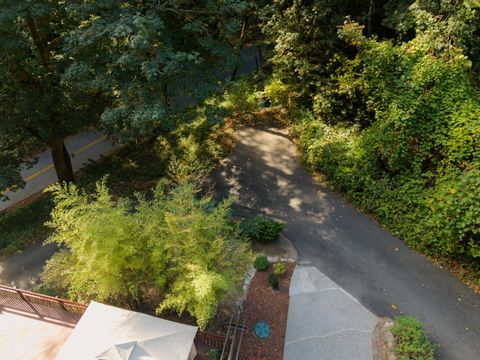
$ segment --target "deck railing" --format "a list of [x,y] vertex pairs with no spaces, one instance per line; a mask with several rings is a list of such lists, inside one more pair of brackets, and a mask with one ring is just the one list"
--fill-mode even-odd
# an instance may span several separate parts
[[10,310],[29,314],[44,320],[54,320],[72,324],[76,324],[86,310],[87,305],[58,298],[7,286],[0,285],[0,311]]
[[[225,336],[208,332],[204,332],[199,330],[196,335],[195,338],[195,344],[202,344],[209,347],[210,348],[222,349],[226,340]],[[230,337],[227,341],[227,347],[229,350],[231,341]]]

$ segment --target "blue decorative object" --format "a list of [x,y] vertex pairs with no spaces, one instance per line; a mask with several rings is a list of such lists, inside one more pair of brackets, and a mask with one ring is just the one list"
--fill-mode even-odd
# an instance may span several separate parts
[[268,323],[264,321],[261,321],[256,324],[254,328],[255,334],[258,337],[262,339],[264,339],[268,337],[270,335],[271,331],[270,327]]

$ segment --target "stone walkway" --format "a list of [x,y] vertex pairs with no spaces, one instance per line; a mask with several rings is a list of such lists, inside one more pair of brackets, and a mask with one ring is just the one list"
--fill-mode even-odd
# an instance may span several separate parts
[[354,298],[316,268],[312,266],[298,265],[293,274],[290,286],[290,298],[285,343],[284,360],[372,360],[372,334],[377,322],[377,317],[365,308]]

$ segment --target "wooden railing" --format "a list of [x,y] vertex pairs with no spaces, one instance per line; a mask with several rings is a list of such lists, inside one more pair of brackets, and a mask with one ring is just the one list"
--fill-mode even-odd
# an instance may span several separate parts
[[[221,335],[207,332],[199,331],[198,331],[195,338],[195,344],[202,344],[209,347],[210,348],[222,349],[226,340],[226,337]],[[231,342],[231,338],[229,338],[227,342],[227,347],[229,350]]]
[[76,324],[86,310],[87,305],[62,299],[33,292],[2,285],[0,285],[0,310],[11,310],[24,313],[47,320],[54,320],[72,324]]

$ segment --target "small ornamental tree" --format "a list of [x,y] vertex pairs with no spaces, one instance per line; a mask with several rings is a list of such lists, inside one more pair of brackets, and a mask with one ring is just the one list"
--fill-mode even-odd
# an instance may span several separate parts
[[88,195],[74,185],[64,186],[55,185],[49,189],[54,194],[55,204],[51,221],[47,224],[55,231],[50,241],[61,245],[61,249],[47,264],[43,276],[45,287],[74,300],[86,301],[92,299],[135,308],[154,301],[158,304],[157,312],[169,309],[182,313],[186,311],[196,318],[199,326],[203,329],[213,317],[218,303],[239,285],[251,260],[251,254],[247,243],[241,237],[230,217],[231,199],[215,205],[210,197],[197,197],[195,187],[189,183],[169,190],[166,182],[160,182],[154,191],[154,198],[150,202],[140,198],[136,204],[124,199],[114,201],[108,191],[105,180],[98,183],[94,194]]

